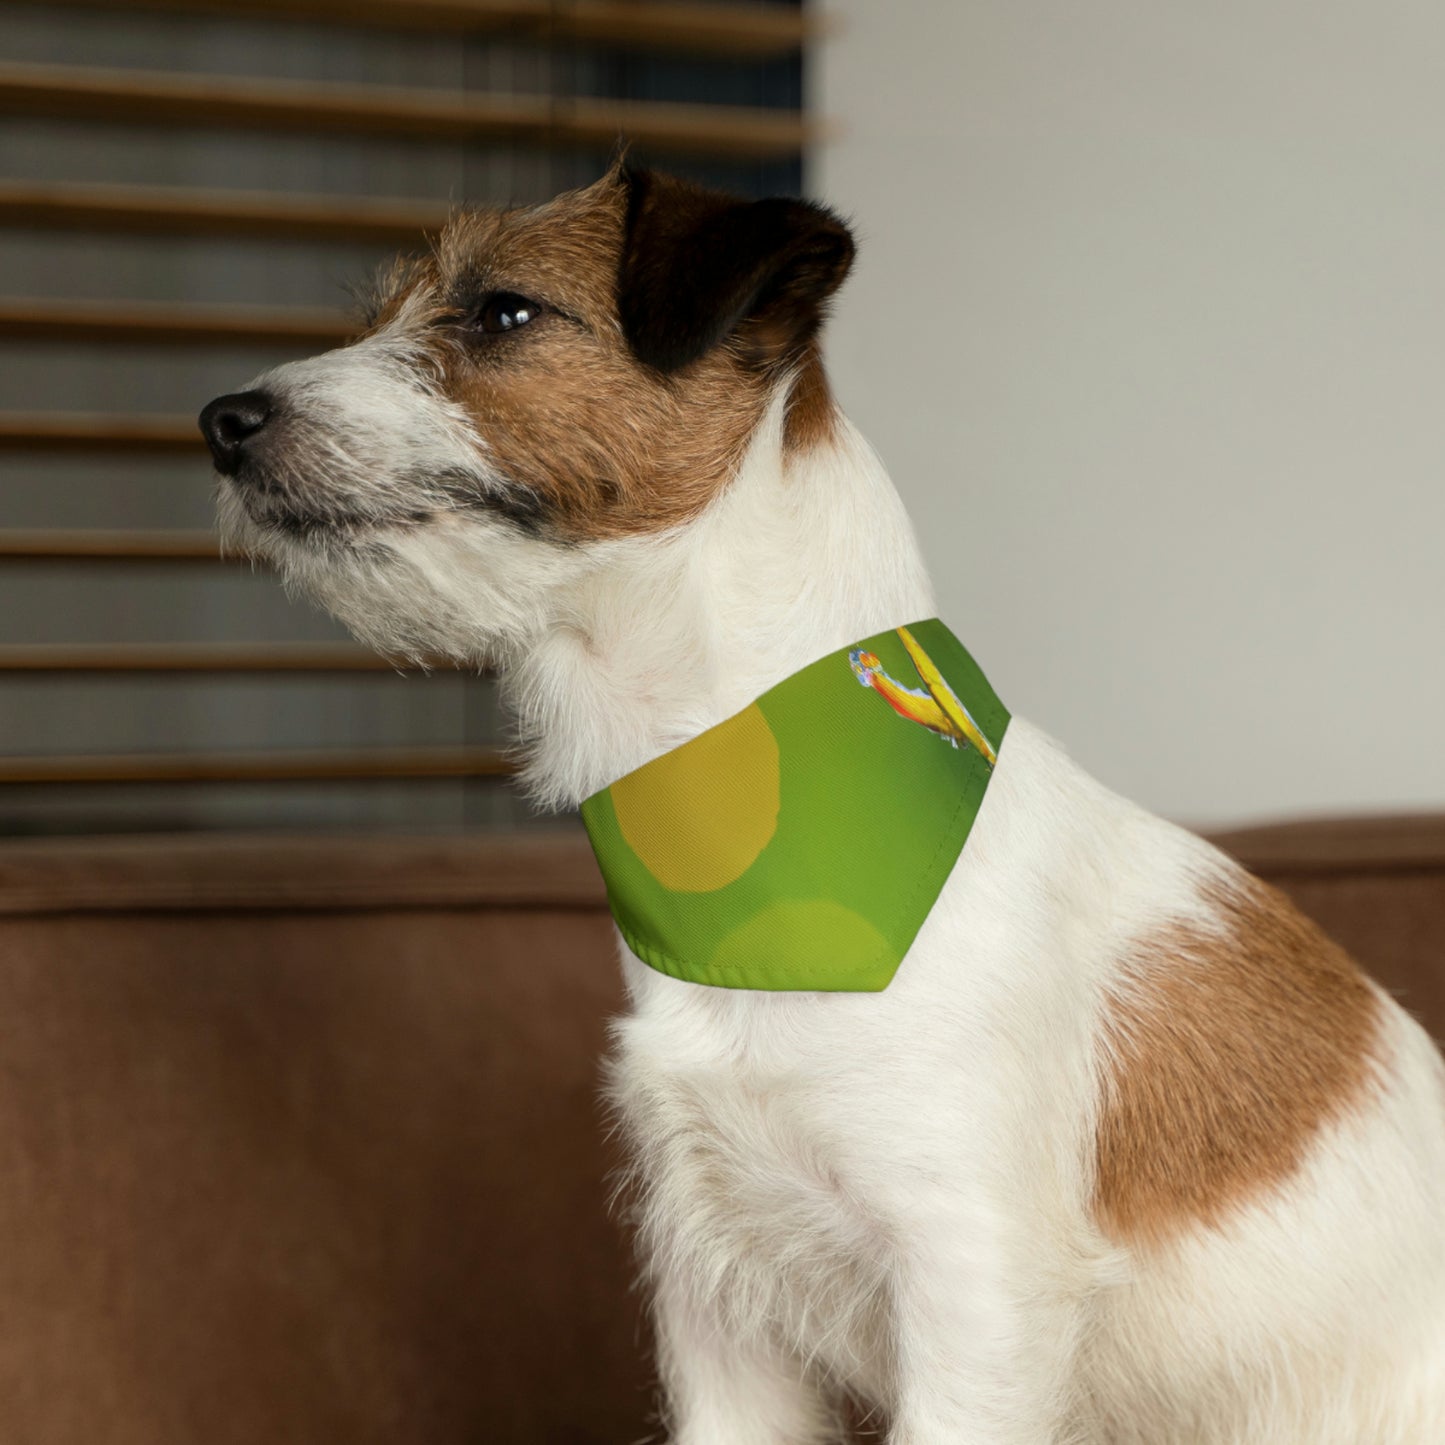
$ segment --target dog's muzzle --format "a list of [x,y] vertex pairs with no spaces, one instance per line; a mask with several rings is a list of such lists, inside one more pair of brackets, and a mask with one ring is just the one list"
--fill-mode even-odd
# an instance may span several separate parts
[[246,459],[248,447],[254,447],[255,441],[273,415],[274,403],[270,395],[262,390],[223,395],[210,402],[200,413],[199,426],[213,457],[217,471],[226,476],[235,476]]

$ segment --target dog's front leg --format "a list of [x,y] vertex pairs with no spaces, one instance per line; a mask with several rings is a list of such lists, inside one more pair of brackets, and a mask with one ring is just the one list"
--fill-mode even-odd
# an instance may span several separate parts
[[889,1445],[1085,1445],[1088,1435],[1070,1415],[1070,1383],[1075,1369],[1079,1307],[1047,1272],[1048,1246],[1042,1239],[1016,1239],[1012,1251],[996,1236],[981,1250],[979,1220],[953,1220],[934,1232],[914,1221],[913,1250],[896,1266],[895,1318],[896,1375]]
[[839,1438],[838,1418],[815,1385],[805,1379],[802,1367],[764,1340],[743,1338],[719,1322],[715,1311],[691,1297],[681,1281],[660,1281],[654,1300],[659,1365],[671,1445],[833,1445]]

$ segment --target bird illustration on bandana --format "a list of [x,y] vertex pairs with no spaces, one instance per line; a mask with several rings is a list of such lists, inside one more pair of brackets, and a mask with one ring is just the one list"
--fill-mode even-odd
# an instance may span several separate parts
[[884,671],[881,661],[874,652],[854,648],[849,654],[849,663],[860,684],[875,691],[903,718],[921,725],[945,739],[956,749],[962,742],[972,745],[991,766],[996,762],[997,753],[928,655],[904,626],[895,629],[924,685],[921,689],[906,687]]

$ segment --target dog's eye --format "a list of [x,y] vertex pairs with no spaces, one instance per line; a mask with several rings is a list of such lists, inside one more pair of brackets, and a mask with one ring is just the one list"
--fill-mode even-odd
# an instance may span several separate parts
[[474,322],[477,329],[486,334],[498,334],[514,330],[536,319],[542,309],[540,304],[520,294],[508,292],[499,292],[489,296],[475,315]]

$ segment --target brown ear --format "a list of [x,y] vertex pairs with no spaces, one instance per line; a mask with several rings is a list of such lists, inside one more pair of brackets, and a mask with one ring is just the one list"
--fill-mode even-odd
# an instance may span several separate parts
[[622,179],[629,193],[618,293],[622,329],[636,357],[664,374],[683,368],[735,334],[751,364],[771,367],[799,356],[823,320],[827,301],[846,276],[855,253],[852,237],[844,222],[823,207],[785,197],[748,202],[658,173],[624,168]]

